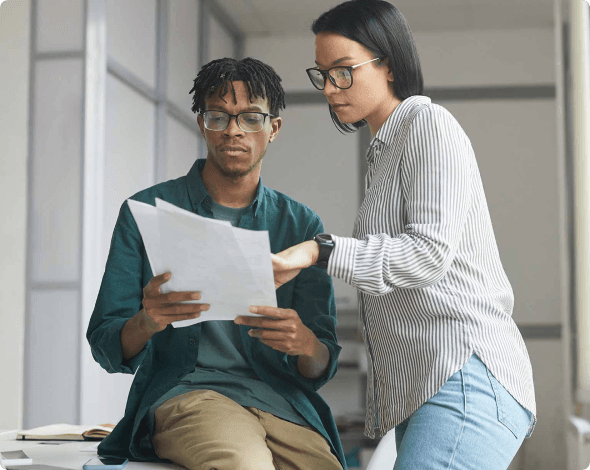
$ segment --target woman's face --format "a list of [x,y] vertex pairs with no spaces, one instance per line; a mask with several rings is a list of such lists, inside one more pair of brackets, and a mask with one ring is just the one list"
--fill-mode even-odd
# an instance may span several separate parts
[[[343,90],[336,87],[327,79],[323,92],[339,120],[343,123],[353,123],[364,119],[368,123],[372,133],[375,134],[399,102],[393,91],[393,75],[389,72],[386,64],[375,61],[352,70],[353,82],[351,87]],[[316,63],[319,69],[326,70],[335,66],[353,66],[374,58],[373,53],[359,43],[336,33],[323,32],[317,34],[315,43]]]

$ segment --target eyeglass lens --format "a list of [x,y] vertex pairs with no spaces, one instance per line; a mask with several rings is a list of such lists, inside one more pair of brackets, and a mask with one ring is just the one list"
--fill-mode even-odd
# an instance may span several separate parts
[[[238,114],[236,118],[237,119],[237,123],[240,129],[246,132],[256,132],[261,130],[264,125],[265,116],[262,113],[248,112]],[[206,111],[204,114],[204,121],[205,127],[209,130],[213,130],[220,131],[224,130],[228,127],[230,119],[230,115],[224,112],[218,111]]]
[[315,69],[311,69],[309,73],[312,83],[317,89],[323,90],[325,86],[325,76],[329,75],[331,81],[337,88],[346,89],[350,87],[352,83],[352,75],[348,69],[336,67],[326,72]]

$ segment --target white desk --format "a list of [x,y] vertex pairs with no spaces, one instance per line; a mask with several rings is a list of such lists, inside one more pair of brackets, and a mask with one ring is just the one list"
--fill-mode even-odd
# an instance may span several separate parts
[[[0,430],[0,451],[24,450],[25,452],[32,460],[33,465],[41,464],[77,470],[82,470],[83,464],[96,455],[96,451],[84,451],[97,441],[30,441],[16,440],[16,431],[6,432]],[[147,462],[131,462],[131,460],[125,468],[129,470],[182,470],[182,467],[171,464],[167,464]],[[44,444],[41,442],[50,442],[53,444]]]

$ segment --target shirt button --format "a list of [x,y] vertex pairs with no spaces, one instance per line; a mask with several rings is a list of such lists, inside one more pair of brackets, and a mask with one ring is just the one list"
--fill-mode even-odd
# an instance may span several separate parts
[[195,339],[191,338],[189,341],[189,342],[191,345],[195,344]]
[[205,203],[207,204],[211,204],[211,199],[210,197],[206,197],[205,199]]

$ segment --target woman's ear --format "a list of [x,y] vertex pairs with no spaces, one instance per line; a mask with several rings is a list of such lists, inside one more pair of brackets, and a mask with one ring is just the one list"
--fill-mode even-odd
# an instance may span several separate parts
[[393,83],[394,79],[393,73],[391,67],[390,68],[390,63],[388,58],[386,58],[381,60],[380,59],[379,64],[382,66],[386,66],[388,69],[387,79],[388,81]]

